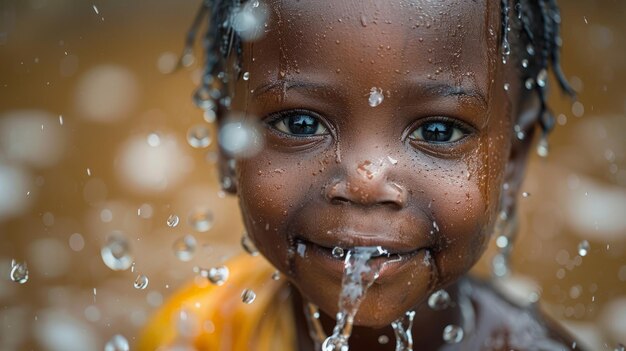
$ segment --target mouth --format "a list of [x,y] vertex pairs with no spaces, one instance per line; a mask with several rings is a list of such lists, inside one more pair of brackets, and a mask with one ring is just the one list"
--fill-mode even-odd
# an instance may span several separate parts
[[376,282],[382,282],[398,274],[402,271],[407,268],[409,262],[414,261],[420,254],[424,255],[423,260],[426,265],[430,256],[427,248],[414,248],[410,249],[399,247],[398,243],[392,243],[367,237],[361,238],[353,238],[353,240],[339,244],[335,246],[313,242],[302,237],[295,237],[294,243],[295,245],[294,251],[297,260],[304,260],[308,261],[312,264],[320,264],[331,275],[340,279],[342,277],[344,269],[344,262],[347,255],[357,247],[375,247],[376,251],[367,262],[371,265],[379,267],[380,271],[379,276]]

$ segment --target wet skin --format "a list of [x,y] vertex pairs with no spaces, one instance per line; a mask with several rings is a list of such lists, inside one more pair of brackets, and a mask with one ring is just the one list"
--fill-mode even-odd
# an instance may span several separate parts
[[[431,292],[447,287],[454,295],[457,280],[468,272],[486,249],[501,202],[512,206],[522,175],[529,143],[512,139],[513,122],[524,112],[519,96],[521,78],[511,65],[503,66],[498,52],[500,24],[498,1],[324,1],[285,1],[270,3],[271,13],[266,35],[259,41],[244,46],[243,69],[250,72],[250,80],[236,82],[232,110],[244,112],[262,125],[266,146],[254,157],[237,160],[235,182],[246,229],[262,254],[285,275],[297,289],[298,301],[312,301],[327,315],[335,316],[341,283],[342,261],[331,257],[331,248],[380,245],[403,258],[398,262],[387,264],[366,296],[357,315],[351,345],[355,350],[370,349],[380,333],[369,333],[370,328],[384,328],[407,311],[418,308],[414,331],[416,342],[434,347],[441,344],[441,331],[446,324],[460,322],[457,308],[434,313],[423,306]],[[384,101],[373,108],[367,102],[372,87],[383,89]],[[311,345],[304,333],[300,347],[307,350]],[[500,194],[504,181],[511,183],[510,192]],[[304,257],[296,253],[298,243],[306,246]],[[328,333],[335,322],[324,316]],[[506,81],[512,86],[507,93],[502,87]],[[393,349],[393,333],[387,332],[392,341],[386,347]],[[305,326],[298,308],[299,326]]]

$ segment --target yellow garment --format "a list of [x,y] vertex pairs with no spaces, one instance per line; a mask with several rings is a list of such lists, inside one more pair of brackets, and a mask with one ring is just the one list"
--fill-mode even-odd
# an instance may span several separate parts
[[[146,327],[139,341],[137,351],[158,351],[180,350],[215,351],[267,351],[295,350],[296,340],[295,324],[289,290],[284,280],[274,281],[271,276],[275,270],[264,258],[240,255],[226,264],[231,274],[223,286],[212,285],[202,277],[175,294],[155,315]],[[252,289],[256,294],[256,298],[252,304],[243,304],[241,296],[243,289]]]

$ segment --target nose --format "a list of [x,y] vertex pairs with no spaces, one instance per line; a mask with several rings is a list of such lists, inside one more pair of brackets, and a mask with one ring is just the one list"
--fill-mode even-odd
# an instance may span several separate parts
[[403,208],[406,204],[408,198],[406,189],[396,182],[389,179],[389,175],[394,164],[386,159],[376,162],[366,160],[344,166],[341,172],[342,174],[332,180],[325,190],[326,199],[332,203],[336,204],[343,203],[349,203],[364,206],[386,205],[399,209]]

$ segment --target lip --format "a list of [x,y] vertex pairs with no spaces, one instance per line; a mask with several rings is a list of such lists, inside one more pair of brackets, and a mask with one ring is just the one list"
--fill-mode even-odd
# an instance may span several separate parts
[[418,255],[427,251],[427,247],[422,247],[414,249],[408,249],[405,247],[398,249],[399,244],[394,241],[377,240],[373,237],[351,237],[350,240],[344,239],[342,245],[333,245],[319,244],[301,237],[296,237],[296,246],[301,245],[305,245],[304,255],[296,254],[296,260],[307,260],[315,265],[319,265],[333,277],[339,279],[343,276],[345,256],[337,258],[332,255],[332,248],[337,247],[341,247],[347,255],[349,249],[356,247],[371,246],[375,247],[379,246],[388,252],[387,253],[370,259],[370,264],[380,268],[378,277],[375,283],[381,283],[400,273],[408,267],[408,263],[415,259]]

